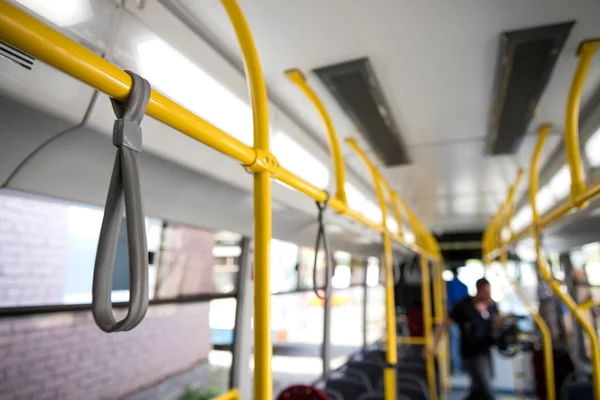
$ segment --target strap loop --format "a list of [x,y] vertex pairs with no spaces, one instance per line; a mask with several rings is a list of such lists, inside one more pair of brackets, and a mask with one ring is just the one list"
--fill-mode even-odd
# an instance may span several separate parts
[[[96,323],[104,332],[128,331],[138,325],[145,316],[148,305],[148,263],[144,213],[142,207],[140,181],[138,163],[142,145],[142,133],[140,125],[150,98],[151,90],[150,84],[144,79],[130,71],[125,71],[131,76],[133,81],[127,104],[122,104],[111,98],[111,102],[117,119],[113,126],[113,143],[117,148],[111,179],[107,196],[95,263],[92,292],[92,312]],[[123,320],[116,321],[113,313],[111,297],[115,259],[124,210],[126,214],[130,284],[130,296],[128,314]]]
[[[317,223],[318,221],[318,228],[315,249],[315,253],[313,267],[313,289],[316,296],[321,299],[329,298],[331,273],[331,253],[330,255],[324,220],[324,215],[328,207],[331,196],[326,192],[327,196],[325,201],[321,203],[317,201],[316,203],[318,210]],[[323,296],[319,293],[316,280],[317,270],[318,252],[321,245],[322,244],[325,255],[325,269],[326,273],[325,288],[325,296]]]

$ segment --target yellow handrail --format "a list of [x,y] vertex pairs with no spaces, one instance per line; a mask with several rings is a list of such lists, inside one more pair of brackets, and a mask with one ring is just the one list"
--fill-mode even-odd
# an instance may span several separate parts
[[236,389],[231,389],[231,390],[223,394],[212,399],[213,400],[239,400],[240,398],[240,392]]
[[424,320],[423,319],[424,336],[427,339],[425,345],[427,349],[426,354],[426,364],[427,378],[430,396],[428,397],[432,400],[436,400],[438,394],[435,373],[434,356],[431,350],[433,346],[433,336],[431,312],[431,291],[430,274],[429,261],[424,257],[420,257],[421,277],[421,290],[423,314]]
[[345,167],[339,142],[333,123],[324,105],[316,94],[308,84],[303,74],[298,69],[292,69],[285,72],[289,80],[299,87],[306,96],[313,104],[319,113],[325,125],[328,135],[329,147],[332,157],[335,175],[335,192],[334,197],[347,206],[347,201],[345,189]]
[[426,344],[427,340],[427,338],[423,337],[417,337],[409,336],[411,337],[404,336],[400,336],[396,338],[398,344],[421,345],[422,345]]
[[569,309],[589,337],[592,353],[591,357],[592,367],[592,376],[594,388],[595,399],[600,399],[600,351],[597,333],[593,325],[586,319],[581,310],[571,296],[561,290],[559,282],[553,279],[552,275],[549,268],[546,264],[542,251],[540,235],[540,217],[537,208],[536,201],[536,197],[539,181],[539,160],[542,149],[549,130],[547,126],[542,126],[534,152],[531,165],[529,192],[533,218],[533,236],[535,243],[538,270],[543,278],[553,291]]
[[[508,255],[508,244],[501,239],[502,243],[501,245],[500,262],[503,267],[506,276],[523,303],[529,310],[542,335],[544,358],[544,365],[547,400],[553,400],[556,398],[553,351],[552,344],[552,337],[547,324],[539,314],[537,310],[533,309],[526,296],[518,283],[510,279],[507,269]],[[517,177],[510,189],[506,201],[501,208],[503,215],[499,229],[500,231],[509,226],[511,211],[514,207],[516,191],[521,180],[525,172],[521,168],[518,172]],[[546,133],[550,127],[544,127]]]
[[271,330],[271,311],[270,304],[271,298],[270,275],[270,244],[272,236],[271,183],[272,170],[264,164],[278,165],[277,161],[270,155],[269,134],[268,99],[261,66],[256,48],[247,22],[236,0],[221,0],[223,5],[232,23],[242,51],[252,106],[254,130],[254,146],[261,168],[255,168],[256,160],[251,167],[253,174],[254,220],[262,223],[254,223],[254,283],[255,287],[254,296],[254,358],[255,365],[254,376],[254,398],[269,400],[273,398],[273,388],[271,363],[272,353]]
[[[127,73],[109,62],[4,0],[0,0],[0,39],[69,75],[120,101],[126,100],[132,83],[131,78]],[[169,126],[237,161],[250,169],[263,169],[271,171],[274,178],[290,186],[317,201],[323,202],[327,197],[327,193],[280,166],[275,157],[260,150],[246,145],[186,109],[157,91],[153,89],[146,113]],[[360,214],[335,197],[330,200],[329,206],[338,212],[376,231],[383,233],[383,227]],[[433,257],[417,246],[408,244],[399,236],[393,236],[394,240],[399,244],[417,253]]]
[[[433,322],[437,324],[443,323],[446,319],[446,313],[444,305],[446,301],[444,294],[444,289],[445,283],[442,276],[443,264],[441,261],[433,261],[433,279],[434,307],[435,317]],[[441,379],[441,387],[445,389],[442,392],[444,397],[447,389],[449,373],[448,356],[449,353],[446,347],[447,334],[445,331],[442,340],[443,343],[442,348],[447,351],[441,351],[437,352],[438,363]]]
[[387,219],[387,205],[382,186],[382,178],[372,163],[364,152],[358,145],[354,139],[347,139],[346,141],[350,146],[364,162],[371,173],[382,213],[382,225],[384,229],[383,235],[384,239],[384,255],[386,302],[386,321],[387,339],[386,366],[384,370],[384,391],[386,400],[393,400],[397,398],[396,383],[397,345],[396,331],[397,332],[395,313],[395,305],[392,250],[391,234],[387,228],[386,217]]
[[404,230],[404,226],[401,214],[398,207],[397,200],[397,195],[387,183],[386,183],[388,194],[390,198],[391,202],[391,206],[394,217],[398,226],[398,234],[400,238],[405,239]]
[[[236,0],[221,0],[232,23],[242,51],[248,80],[254,120],[254,147],[245,145],[155,90],[152,91],[146,113],[154,118],[225,155],[238,161],[254,174],[254,205],[255,231],[255,367],[255,399],[268,400],[272,398],[271,353],[270,327],[269,244],[271,237],[271,178],[275,178],[318,201],[325,201],[327,194],[279,165],[275,156],[269,152],[268,105],[265,87],[259,60],[248,25]],[[126,101],[132,85],[131,77],[119,68],[6,1],[0,0],[0,39],[119,101]],[[408,245],[401,235],[392,235],[385,225],[373,222],[356,211],[348,208],[343,190],[337,190],[329,204],[331,208],[383,234],[386,239],[386,258],[391,263],[391,241],[393,240],[426,258],[440,260],[439,248],[432,237],[411,213],[416,227],[414,235],[426,237],[416,245]],[[343,185],[343,163],[341,168],[336,168],[336,186]],[[393,308],[393,285],[391,295],[386,298],[388,308]]]
[[[510,244],[510,239],[505,241],[502,236],[502,233],[505,228],[510,228],[510,218],[514,209],[514,204],[517,190],[524,173],[523,169],[519,169],[515,181],[509,189],[506,200],[500,207],[498,212],[484,233],[483,246],[484,250],[484,265],[490,262],[495,258],[486,254],[490,248],[494,248],[499,247],[500,255],[500,262],[503,267],[506,276],[523,303],[529,310],[542,335],[544,356],[544,367],[547,396],[546,400],[554,400],[556,396],[555,385],[554,365],[551,333],[546,323],[541,317],[537,311],[533,309],[524,293],[518,283],[510,279],[507,269],[508,253],[508,247]],[[540,128],[543,136],[547,135],[550,127],[545,125]],[[533,162],[537,162],[539,158],[539,151],[537,154]]]
[[571,87],[566,110],[565,123],[565,144],[566,156],[571,176],[571,200],[576,207],[582,207],[586,204],[580,201],[580,196],[585,193],[586,187],[584,180],[579,144],[579,126],[578,128],[579,117],[580,99],[583,85],[594,55],[597,50],[600,40],[597,39],[583,42],[579,48],[579,62]]

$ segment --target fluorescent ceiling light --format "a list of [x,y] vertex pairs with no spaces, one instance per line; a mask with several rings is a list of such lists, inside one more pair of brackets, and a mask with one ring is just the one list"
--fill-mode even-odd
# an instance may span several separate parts
[[348,204],[350,208],[360,213],[369,219],[377,223],[382,223],[382,213],[380,207],[374,202],[370,200],[360,191],[356,187],[349,183],[345,183]]
[[600,129],[598,129],[587,141],[585,144],[585,153],[587,158],[589,162],[592,167],[596,167],[600,166]]
[[404,237],[405,241],[409,244],[414,244],[415,242],[415,236],[413,232],[411,231],[406,230],[404,233]]
[[528,205],[518,211],[511,221],[511,227],[514,232],[518,232],[524,228],[531,223],[532,219],[532,214],[531,207]]
[[552,192],[548,186],[545,186],[538,190],[536,197],[536,203],[539,214],[543,214],[549,210],[554,206],[555,202]]
[[362,212],[364,216],[378,224],[382,224],[382,212],[380,208],[377,204],[372,201],[367,199],[364,204]]
[[[521,261],[526,262],[533,262],[537,260],[537,255],[535,250],[535,246],[534,246],[528,241],[523,241],[516,245],[515,250]],[[522,278],[524,283],[528,281]]]
[[345,189],[347,197],[347,201],[350,208],[356,211],[360,212],[363,208],[366,201],[366,198],[362,192],[361,192],[354,186],[350,183],[346,182],[345,185]]
[[233,137],[250,146],[253,146],[253,120],[251,107],[228,89],[201,69],[186,57],[162,39],[155,37],[139,44],[137,50],[141,66],[141,73],[154,87],[173,100]]
[[549,181],[548,185],[552,193],[557,201],[561,200],[565,198],[569,195],[570,191],[571,180],[570,173],[568,166],[566,164],[561,167]]
[[390,215],[386,219],[386,223],[387,227],[392,233],[397,234],[398,234],[399,230],[398,224],[395,219],[395,218]]
[[88,0],[14,0],[19,4],[54,24],[60,27],[66,27],[79,24],[89,20],[93,18],[94,14],[93,10]]
[[273,153],[277,158],[280,164],[291,172],[310,183],[321,189],[327,188],[330,180],[330,173],[327,167],[319,160],[295,142],[288,136],[282,132],[278,131],[274,136],[272,148]]

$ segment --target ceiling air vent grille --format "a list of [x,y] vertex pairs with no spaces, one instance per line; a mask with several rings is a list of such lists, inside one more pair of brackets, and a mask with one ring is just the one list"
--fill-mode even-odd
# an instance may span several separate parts
[[390,166],[405,164],[409,162],[409,158],[401,136],[395,123],[388,105],[368,59],[364,58],[320,68],[313,70],[336,99],[342,108],[346,112],[385,165]]
[[0,56],[12,61],[17,64],[26,69],[31,70],[33,66],[35,60],[32,56],[17,49],[5,42],[0,41]]
[[570,32],[574,22],[558,24],[502,33],[501,40],[498,69],[490,122],[490,128],[487,139],[487,153],[492,154],[511,154],[516,152],[534,115],[538,103],[547,85],[559,55]]

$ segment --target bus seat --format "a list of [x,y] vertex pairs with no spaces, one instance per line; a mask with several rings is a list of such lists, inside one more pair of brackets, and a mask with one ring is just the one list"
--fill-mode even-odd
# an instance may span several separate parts
[[594,397],[594,393],[592,379],[589,374],[574,374],[568,379],[566,379],[561,389],[561,393],[560,400],[568,400],[591,399]]
[[[326,393],[320,390],[313,386],[303,385],[296,385],[289,387],[280,392],[279,397],[278,395],[277,400],[338,400],[338,398],[333,397],[329,397]],[[346,400],[343,398],[339,398],[339,400]]]
[[[405,396],[412,400],[429,400],[429,393],[426,385],[424,388],[419,382],[415,382],[412,378],[397,377],[397,388],[398,396]],[[379,389],[380,391],[384,390],[383,385],[383,381],[380,382]]]
[[382,379],[383,373],[383,368],[381,364],[370,360],[364,360],[362,361],[350,361],[347,365],[348,370],[353,370],[360,371],[366,375],[368,379],[369,383],[372,388],[375,388],[380,380]]
[[324,391],[326,393],[330,400],[344,400],[344,398],[342,395],[342,394],[335,390],[325,388]]
[[375,384],[371,383],[369,377],[365,371],[357,369],[347,368],[346,367],[345,373],[346,377],[360,380],[360,382],[364,384],[364,385],[368,392],[374,391],[375,387]]
[[360,360],[367,360],[383,364],[385,363],[385,358],[386,356],[384,351],[380,349],[375,349],[377,350],[369,350],[361,353],[361,357]]
[[368,389],[363,382],[356,381],[355,379],[344,377],[339,378],[331,378],[327,380],[326,385],[326,390],[332,389],[338,392],[342,395],[344,400],[358,400],[361,394],[368,393]]
[[426,399],[429,398],[429,393],[428,386],[425,379],[419,377],[414,375],[408,374],[398,373],[397,376],[398,387],[401,389],[405,383],[409,383],[411,387],[418,385]]

